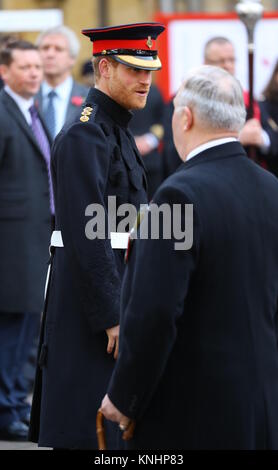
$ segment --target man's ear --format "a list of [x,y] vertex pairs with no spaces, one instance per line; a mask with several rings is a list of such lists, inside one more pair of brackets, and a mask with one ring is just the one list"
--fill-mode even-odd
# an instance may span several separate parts
[[193,115],[191,110],[189,107],[185,106],[183,109],[184,117],[183,115],[184,125],[184,129],[185,131],[190,130],[193,124]]
[[105,78],[109,78],[110,76],[112,64],[111,65],[110,61],[105,58],[103,58],[99,63],[99,67],[100,75],[104,77]]

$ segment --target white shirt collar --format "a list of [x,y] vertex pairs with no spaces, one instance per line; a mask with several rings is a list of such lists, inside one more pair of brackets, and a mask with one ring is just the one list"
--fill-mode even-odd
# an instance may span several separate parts
[[225,138],[215,139],[211,141],[205,143],[197,147],[190,152],[187,156],[185,162],[186,162],[197,155],[198,154],[210,148],[227,143],[232,142],[238,141],[239,140],[234,137],[227,137],[229,138]]
[[25,117],[28,123],[30,124],[31,120],[31,115],[30,117],[29,109],[34,103],[34,98],[27,99],[19,95],[15,92],[7,85],[5,85],[4,89],[5,91],[16,103]]
[[42,94],[43,98],[47,97],[48,93],[54,89],[56,93],[58,98],[62,100],[68,100],[72,89],[73,84],[73,80],[72,76],[70,76],[66,78],[67,79],[55,88],[52,88],[45,80],[42,84]]

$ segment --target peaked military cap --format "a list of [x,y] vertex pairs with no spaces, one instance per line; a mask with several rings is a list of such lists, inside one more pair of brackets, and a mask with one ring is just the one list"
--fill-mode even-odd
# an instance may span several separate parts
[[151,70],[157,70],[161,68],[161,64],[156,45],[156,40],[159,34],[163,32],[165,28],[163,24],[151,22],[149,23],[138,23],[91,29],[83,29],[81,33],[90,38],[93,43],[93,56],[112,56],[117,61],[131,67],[140,69]]

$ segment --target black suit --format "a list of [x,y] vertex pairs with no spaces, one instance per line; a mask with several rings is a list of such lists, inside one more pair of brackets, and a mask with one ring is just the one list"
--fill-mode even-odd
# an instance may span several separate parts
[[[40,314],[43,306],[44,285],[46,276],[50,230],[50,213],[47,165],[30,127],[14,100],[3,90],[0,93],[0,260],[0,333],[1,337],[0,346],[1,365],[0,384],[0,428],[16,418],[13,412],[11,404],[3,404],[3,400],[7,393],[7,375],[11,368],[4,344],[4,340],[9,341],[13,348],[17,347],[20,341],[25,349],[25,353],[18,353],[17,362],[23,361],[32,340],[29,327],[25,333],[31,337],[27,341],[20,324],[26,314]],[[14,393],[13,389],[15,378],[20,371],[13,371],[14,377],[9,379],[10,395]]]
[[278,362],[277,339],[278,266],[278,183],[275,177],[248,159],[241,145],[234,141],[204,151],[181,166],[179,170],[164,182],[153,199],[158,204],[193,204],[194,216],[193,247],[187,251],[174,251],[174,240],[135,240],[123,283],[120,352],[108,390],[109,397],[121,412],[136,420],[135,436],[128,444],[130,448],[147,449],[278,449]]

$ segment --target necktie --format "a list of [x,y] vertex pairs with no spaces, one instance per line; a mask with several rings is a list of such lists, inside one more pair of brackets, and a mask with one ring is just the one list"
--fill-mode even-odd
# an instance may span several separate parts
[[51,90],[48,94],[48,102],[47,107],[44,114],[45,122],[52,138],[54,139],[56,135],[56,120],[55,115],[54,100],[57,95],[55,91]]
[[52,183],[51,179],[50,164],[50,146],[46,134],[44,130],[38,114],[37,108],[33,104],[29,109],[30,114],[32,122],[31,123],[31,127],[33,131],[36,140],[46,161],[48,173],[49,190],[50,196],[50,209],[53,216],[55,212],[54,205],[54,200]]

